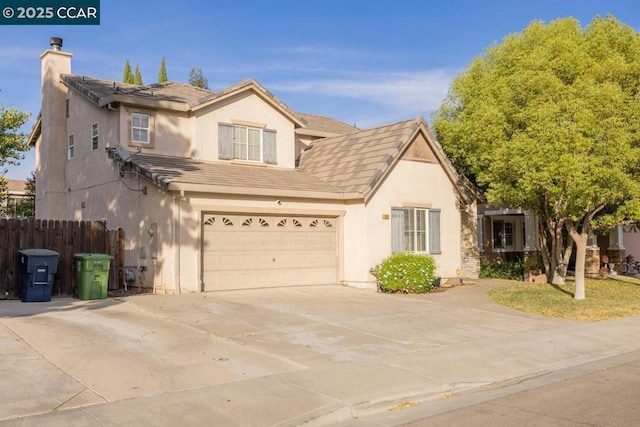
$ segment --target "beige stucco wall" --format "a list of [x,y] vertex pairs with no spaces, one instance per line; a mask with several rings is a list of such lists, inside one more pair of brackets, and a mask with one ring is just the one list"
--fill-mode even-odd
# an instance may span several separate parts
[[71,53],[49,50],[41,55],[41,93],[42,97],[41,110],[41,126],[42,132],[35,151],[36,166],[35,170],[36,178],[36,218],[43,219],[63,219],[66,211],[64,171],[60,166],[66,158],[65,100],[66,94],[66,87],[60,81],[60,74],[71,72]]
[[[65,155],[60,168],[64,193],[57,201],[62,208],[55,218],[79,220],[106,220],[108,229],[124,228],[125,232],[125,266],[135,267],[137,280],[148,286],[155,284],[172,288],[175,281],[175,270],[173,266],[175,230],[173,212],[174,196],[160,189],[148,181],[137,176],[132,172],[126,172],[121,180],[117,164],[108,156],[105,147],[115,146],[122,131],[120,112],[104,108],[99,108],[74,91],[68,91],[70,115],[66,122],[65,133],[74,135],[74,158],[68,160],[66,147],[62,147]],[[99,145],[97,150],[92,149],[91,131],[92,123],[99,123]],[[154,235],[148,234],[152,224],[157,224]],[[142,265],[148,270],[143,273],[139,272]],[[158,122],[161,128],[165,122],[161,118]],[[144,186],[147,190],[147,195],[140,191]]]
[[[139,148],[146,153],[162,155],[192,157],[196,157],[198,153],[194,147],[191,140],[192,130],[192,119],[188,113],[166,110],[156,110],[145,108],[139,108],[127,105],[122,105],[119,109],[120,113],[119,120],[119,142],[130,151],[134,151]],[[154,120],[152,145],[138,144],[131,144],[131,130],[130,117],[133,112],[145,113],[152,115]]]
[[295,168],[294,125],[291,120],[275,109],[262,98],[253,92],[249,91],[238,94],[227,99],[197,111],[195,115],[193,146],[194,152],[199,153],[201,160],[218,161],[218,123],[232,123],[238,120],[252,122],[263,125],[267,128],[276,130],[277,152],[278,167]]
[[[456,189],[439,164],[401,160],[368,203],[365,219],[366,225],[366,243],[361,250],[366,253],[365,262],[367,269],[358,268],[357,280],[374,282],[374,278],[367,274],[368,269],[377,265],[391,253],[391,207],[428,207],[441,210],[441,254],[433,254],[437,267],[437,275],[444,278],[456,277],[456,271],[461,268],[461,215],[457,205]],[[346,239],[359,239],[359,235],[348,235]],[[362,233],[358,229],[354,233]]]

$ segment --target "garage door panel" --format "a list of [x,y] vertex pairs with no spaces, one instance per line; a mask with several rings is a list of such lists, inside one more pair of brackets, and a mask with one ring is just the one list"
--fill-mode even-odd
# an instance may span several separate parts
[[320,284],[337,282],[337,244],[335,219],[298,217],[247,215],[207,214],[203,220],[202,272],[205,290]]

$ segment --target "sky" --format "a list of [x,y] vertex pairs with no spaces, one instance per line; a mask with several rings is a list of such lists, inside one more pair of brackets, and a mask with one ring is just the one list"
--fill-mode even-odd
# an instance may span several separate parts
[[[62,50],[73,53],[72,73],[121,82],[125,61],[139,67],[145,84],[156,82],[161,59],[165,58],[169,80],[187,83],[192,67],[201,67],[211,90],[215,91],[253,77],[294,111],[328,116],[364,128],[422,116],[430,123],[431,114],[439,108],[453,78],[488,47],[501,42],[505,36],[522,31],[533,21],[549,22],[559,18],[574,17],[585,27],[596,16],[610,14],[640,32],[640,3],[636,0],[346,0],[186,0],[182,1],[154,0],[101,0],[99,25],[78,26],[72,25],[0,26],[0,104],[5,108],[14,107],[32,114],[23,131],[28,134],[40,109],[40,55],[49,48],[50,37],[63,37]],[[18,166],[8,166],[7,178],[25,180],[35,168],[35,156],[31,149]]]

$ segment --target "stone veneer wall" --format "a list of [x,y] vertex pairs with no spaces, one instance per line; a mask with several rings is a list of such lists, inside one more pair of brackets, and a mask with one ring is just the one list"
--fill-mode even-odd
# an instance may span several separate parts
[[479,277],[480,271],[480,257],[477,239],[477,205],[475,203],[464,205],[461,209],[461,277],[470,278],[475,279]]

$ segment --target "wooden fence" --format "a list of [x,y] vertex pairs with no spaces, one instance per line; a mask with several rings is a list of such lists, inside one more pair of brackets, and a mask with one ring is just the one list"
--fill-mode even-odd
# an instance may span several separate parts
[[51,249],[59,254],[57,270],[51,296],[72,296],[76,283],[76,275],[74,253],[95,253],[108,254],[113,257],[110,267],[108,289],[118,289],[120,283],[123,283],[124,266],[124,233],[122,229],[107,231],[105,222],[39,220],[27,219],[0,219],[0,298],[16,299],[20,297],[21,283],[22,278],[20,266],[19,249]]

